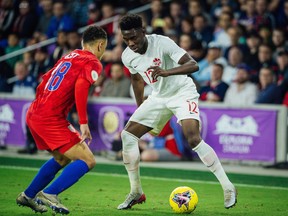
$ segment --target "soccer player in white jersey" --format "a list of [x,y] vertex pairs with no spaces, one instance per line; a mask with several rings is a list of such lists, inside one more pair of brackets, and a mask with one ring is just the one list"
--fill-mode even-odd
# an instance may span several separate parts
[[[123,159],[129,178],[131,189],[125,201],[118,206],[118,209],[129,209],[134,205],[140,203],[145,202],[146,198],[141,185],[139,167],[140,157],[138,145],[139,138],[149,131],[155,134],[159,133],[170,118],[175,115],[179,124],[182,126],[184,135],[187,139],[190,146],[198,155],[201,160],[214,174],[220,182],[224,192],[224,207],[228,209],[234,206],[237,201],[237,193],[235,188],[228,178],[215,152],[200,136],[200,121],[198,105],[198,99],[199,95],[193,82],[187,75],[197,71],[199,69],[195,60],[168,37],[157,35],[146,35],[142,23],[141,17],[135,14],[130,14],[121,18],[119,23],[123,39],[127,46],[122,55],[122,60],[124,64],[130,71],[132,84],[135,95],[138,108],[131,117],[121,134],[123,145]],[[152,94],[144,101],[143,96],[144,86],[144,82],[151,86],[153,90]]]

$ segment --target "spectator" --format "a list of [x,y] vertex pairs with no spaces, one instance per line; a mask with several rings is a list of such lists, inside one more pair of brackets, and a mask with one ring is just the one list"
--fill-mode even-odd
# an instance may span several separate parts
[[284,49],[286,44],[286,39],[284,30],[280,29],[281,28],[277,28],[273,30],[272,36],[272,40],[274,48],[275,51],[273,56],[274,58],[275,60],[277,56],[276,56],[278,51]]
[[276,85],[275,78],[276,78],[274,73],[271,68],[268,67],[264,68],[264,67],[260,69],[259,79],[260,81],[260,91],[258,97],[257,97],[255,102],[259,104],[281,104],[283,99],[281,89],[280,91],[280,87]]
[[129,97],[130,95],[130,81],[124,74],[123,65],[120,63],[113,63],[113,65],[111,67],[111,78],[107,78],[104,82],[102,90],[100,94],[101,97]]
[[194,79],[198,82],[200,86],[204,86],[207,85],[207,82],[210,81],[211,72],[212,64],[215,62],[222,64],[225,67],[227,65],[227,61],[226,60],[221,54],[221,45],[213,41],[208,44],[208,50],[207,54],[204,59],[203,59],[198,63],[199,67],[199,71],[194,73],[192,75]]
[[287,35],[288,31],[288,0],[284,0],[283,2],[283,6],[282,6],[280,11],[277,15],[277,27],[284,28],[284,30],[286,33]]
[[258,93],[258,91],[257,86],[249,81],[249,70],[247,66],[248,65],[243,64],[238,67],[238,69],[235,80],[229,87],[225,95],[224,99],[224,103],[228,105],[233,105],[241,107],[243,106],[252,105],[255,101],[257,97]]
[[54,62],[55,63],[63,56],[67,53],[68,53],[67,37],[67,33],[63,31],[59,31],[57,35],[56,43],[56,47],[51,49],[53,49],[52,57]]
[[197,40],[193,40],[191,46],[191,55],[195,60],[195,61],[199,62],[200,61],[204,58],[206,53],[205,54],[205,49],[202,45],[201,41]]
[[190,34],[192,37],[193,27],[193,17],[187,16],[183,18],[181,22],[181,28],[180,32],[183,34]]
[[210,102],[222,102],[224,99],[225,94],[229,86],[228,85],[228,84],[222,81],[222,77],[224,69],[223,65],[216,63],[214,63],[212,67],[211,76],[210,82],[209,82],[207,86],[202,87],[200,90],[200,100]]
[[213,35],[214,37],[214,41],[221,45],[222,48],[226,48],[230,46],[231,44],[227,31],[232,24],[233,18],[233,14],[225,12],[226,13],[222,13],[219,17],[219,19]]
[[193,35],[196,39],[202,41],[207,47],[207,45],[211,40],[212,42],[213,36],[213,30],[207,24],[207,22],[204,16],[205,15],[200,14],[193,17]]
[[207,21],[208,26],[209,25],[213,25],[213,22],[209,14],[205,10],[202,6],[201,3],[203,3],[203,1],[197,0],[189,0],[188,3],[188,15],[194,18],[196,16],[200,15],[200,14],[204,16],[206,21]]
[[179,46],[186,51],[192,56],[191,45],[192,45],[192,41],[193,41],[190,35],[186,34],[182,34],[180,37],[179,42]]
[[34,61],[34,52],[30,51],[31,52],[25,52],[23,55],[23,62],[27,67],[29,71],[31,70],[33,61]]
[[57,32],[61,30],[62,31],[66,31],[66,32],[70,31],[74,29],[74,24],[71,18],[66,14],[65,13],[64,2],[62,1],[55,1],[53,4],[53,15],[49,23],[49,25],[48,29],[46,33],[48,38],[55,37],[57,36]]
[[81,37],[77,31],[71,31],[67,33],[67,39],[68,51],[67,51],[68,53],[76,49],[81,49]]
[[98,7],[95,3],[91,3],[90,5],[89,3],[88,10],[88,19],[87,24],[90,25],[100,20],[101,15],[100,11]]
[[86,25],[88,20],[88,15],[87,11],[89,10],[89,6],[93,3],[93,0],[70,0],[69,3],[69,7],[68,12],[75,22],[76,27],[81,27]]
[[279,84],[281,83],[285,76],[286,77],[288,78],[288,51],[286,49],[282,49],[277,52],[277,58],[276,58],[279,71],[278,76],[278,80]]
[[27,65],[24,64],[24,62],[20,61],[18,62],[17,62],[15,66],[14,73],[16,77],[16,81],[14,84],[12,92],[15,96],[16,95],[20,97],[25,96],[34,96],[35,94],[35,90],[37,86],[37,84],[36,80],[33,76],[29,75],[29,71],[28,70]]
[[46,34],[47,30],[48,30],[49,24],[53,14],[53,1],[51,0],[42,0],[41,2],[40,0],[40,5],[43,11],[40,17],[36,30],[38,32],[41,34]]
[[158,33],[163,34],[163,27],[165,23],[164,21],[164,17],[166,17],[164,6],[161,0],[152,0],[151,3],[151,9],[147,11],[146,15],[148,28],[151,28],[153,33]]
[[173,28],[177,31],[180,31],[181,25],[181,21],[183,17],[182,6],[180,1],[174,0],[170,3],[169,8],[169,16],[172,20],[173,24]]
[[280,51],[278,51],[277,56],[277,61],[279,68],[279,74],[278,83],[280,86],[281,92],[284,99],[283,102],[288,108],[288,51],[284,49]]
[[[103,20],[113,17],[115,14],[116,16],[114,6],[112,2],[113,1],[104,1],[101,7],[102,19]],[[113,35],[116,29],[116,23],[112,22],[111,22],[102,27],[104,28],[104,29],[107,33],[109,38],[111,38]]]
[[253,31],[248,34],[246,41],[248,48],[248,52],[245,56],[244,54],[244,62],[246,62],[252,69],[257,70],[259,62],[258,57],[258,49],[261,43],[261,38],[257,32],[255,31]]
[[[231,0],[219,0],[214,4],[212,5],[210,13],[211,14],[213,18],[218,19],[224,12],[228,12],[231,13],[236,10],[237,4],[235,1]],[[226,9],[229,8],[228,10]]]
[[246,0],[245,3],[244,8],[242,8],[238,22],[241,26],[245,27],[245,29],[247,32],[251,32],[254,28],[254,25],[256,21],[256,15],[255,0]]
[[254,72],[251,77],[251,81],[255,83],[259,83],[259,72],[262,67],[271,67],[275,74],[277,74],[277,70],[278,70],[277,66],[272,57],[272,49],[269,45],[265,44],[261,44],[259,47],[258,52],[258,58],[256,63],[255,64]]
[[[16,51],[21,49],[21,47],[19,41],[19,36],[15,33],[10,33],[8,37],[8,45],[5,49],[5,54],[8,54]],[[7,63],[13,71],[16,62],[22,60],[22,55],[18,55],[18,56],[13,57],[6,60]]]
[[228,28],[227,32],[229,37],[230,43],[231,43],[229,47],[225,50],[224,55],[225,58],[228,58],[228,54],[230,50],[231,47],[235,47],[236,46],[241,49],[242,53],[244,54],[248,53],[248,49],[246,45],[245,44],[243,36],[242,31],[239,27],[240,26],[232,26]]
[[256,13],[256,17],[255,21],[256,21],[254,25],[254,29],[259,30],[260,27],[263,26],[267,26],[265,27],[272,29],[270,28],[275,28],[275,19],[272,14],[268,11],[268,1],[266,0],[256,0],[255,3]]
[[29,71],[29,74],[36,78],[37,82],[40,83],[42,78],[41,78],[43,74],[47,72],[53,65],[53,62],[49,55],[46,47],[42,47],[38,49],[37,49],[34,56],[34,60],[31,64],[31,67]]
[[[12,83],[9,83],[8,80],[14,76],[13,69],[8,65],[6,61],[2,61],[1,63],[0,61],[0,66],[1,70],[0,75],[0,92],[11,92],[13,87]],[[4,55],[4,51],[0,48],[0,56]]]
[[263,25],[264,26],[259,26],[258,30],[259,34],[262,39],[262,43],[268,45],[272,47],[272,29],[270,27]]
[[243,61],[243,54],[241,50],[238,46],[234,46],[229,49],[228,58],[228,65],[226,65],[222,79],[225,82],[230,85],[234,80],[237,72],[237,66],[240,65]]
[[19,6],[19,14],[16,18],[14,22],[12,31],[17,34],[18,34],[21,39],[26,39],[31,38],[37,26],[37,22],[38,22],[37,16],[34,10],[30,4],[28,0],[21,0]]
[[106,49],[105,53],[102,59],[102,61],[106,62],[107,63],[116,62],[121,61],[121,56],[124,49],[123,44],[123,39],[120,31],[117,31],[111,42],[111,47],[110,49]]
[[15,13],[13,9],[13,0],[2,0],[0,4],[0,40],[6,38],[11,31],[11,30],[15,16]]

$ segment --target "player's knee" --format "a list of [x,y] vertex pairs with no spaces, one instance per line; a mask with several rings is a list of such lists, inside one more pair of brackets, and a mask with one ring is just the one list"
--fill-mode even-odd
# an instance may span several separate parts
[[191,148],[195,148],[201,141],[201,139],[200,135],[196,135],[195,134],[188,136],[187,140],[189,145]]
[[138,143],[139,139],[137,137],[130,133],[125,130],[124,129],[121,133],[122,145],[123,152],[124,151],[131,149],[136,146],[138,149]]
[[87,165],[89,168],[90,169],[94,168],[96,164],[96,161],[94,155],[93,154],[87,157],[84,158],[86,159],[82,159]]
[[121,134],[121,138],[124,143],[125,141],[126,143],[127,139],[128,141],[131,135],[130,133],[125,130],[122,130]]

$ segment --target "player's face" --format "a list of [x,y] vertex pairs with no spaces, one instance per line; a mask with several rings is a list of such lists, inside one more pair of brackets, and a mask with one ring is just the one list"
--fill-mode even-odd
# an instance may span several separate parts
[[143,54],[146,52],[147,46],[147,40],[145,36],[145,32],[143,28],[141,28],[137,29],[125,30],[121,31],[123,38],[123,39],[126,44],[133,52]]

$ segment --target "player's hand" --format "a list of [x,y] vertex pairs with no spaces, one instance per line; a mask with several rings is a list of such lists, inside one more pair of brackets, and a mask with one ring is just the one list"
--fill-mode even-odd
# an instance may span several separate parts
[[165,77],[169,76],[169,75],[166,70],[164,70],[158,66],[152,66],[147,69],[148,70],[152,70],[152,78],[153,80],[157,80],[157,77],[162,76],[160,77]]
[[80,127],[81,135],[81,139],[80,143],[83,143],[86,139],[88,143],[87,143],[89,146],[92,140],[92,138],[88,124],[81,124]]

